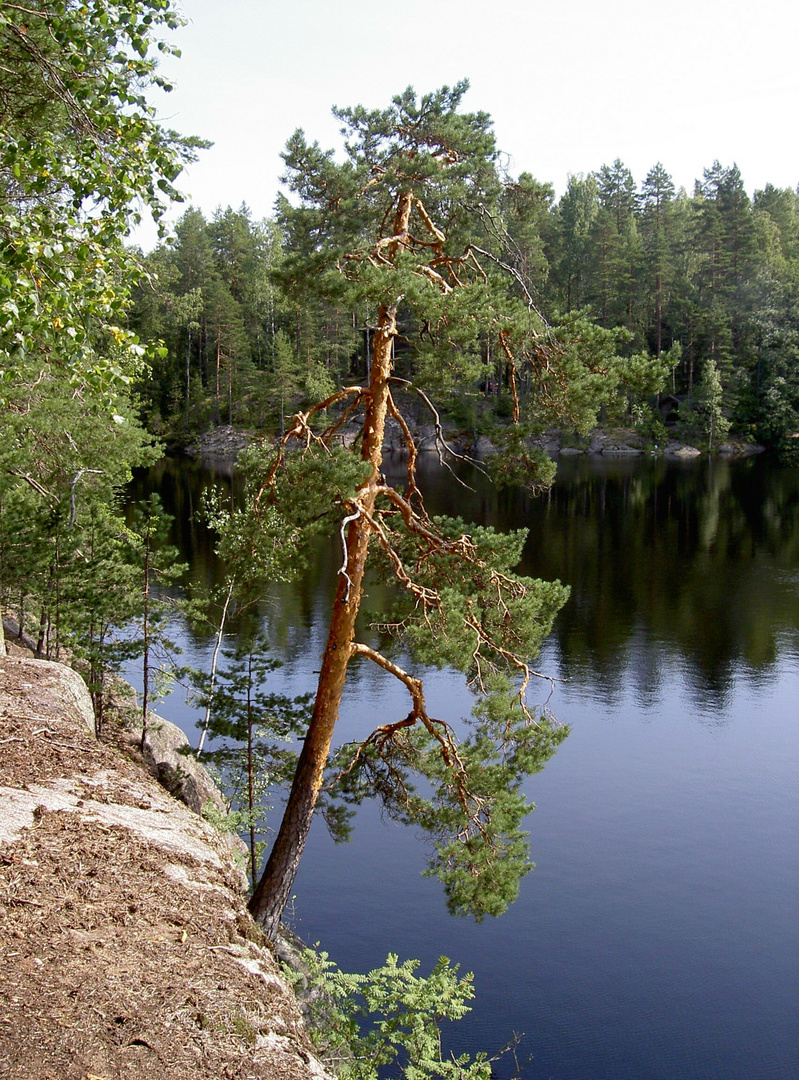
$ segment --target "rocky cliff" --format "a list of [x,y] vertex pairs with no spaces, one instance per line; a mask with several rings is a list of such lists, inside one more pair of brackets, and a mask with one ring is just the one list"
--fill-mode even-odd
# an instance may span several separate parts
[[120,729],[112,733],[115,745],[95,740],[90,702],[79,676],[61,665],[23,658],[0,657],[0,1001],[0,1074],[20,1080],[103,1080],[156,1077],[160,1080],[257,1080],[319,1080],[327,1076],[308,1042],[297,1003],[262,936],[247,914],[241,874],[229,847],[214,829],[166,792],[133,758],[133,739]]

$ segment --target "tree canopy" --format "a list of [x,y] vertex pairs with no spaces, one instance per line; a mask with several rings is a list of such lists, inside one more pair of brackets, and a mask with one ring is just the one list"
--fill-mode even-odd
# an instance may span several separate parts
[[158,121],[149,92],[171,89],[157,72],[157,55],[175,50],[161,35],[181,23],[169,0],[126,0],[121,6],[101,0],[46,0],[36,5],[4,3],[0,12],[0,108],[4,138],[0,161],[0,375],[6,383],[28,368],[53,363],[111,386],[119,376],[130,376],[136,341],[126,328],[126,304],[136,265],[122,242],[144,207],[158,219],[169,201],[179,197],[173,183],[198,144],[164,128]]
[[[494,435],[518,406],[529,431],[555,421],[566,435],[579,434],[600,404],[604,424],[629,426],[661,448],[669,435],[661,422],[680,413],[682,438],[707,445],[696,400],[706,365],[715,365],[722,387],[721,411],[736,435],[760,441],[786,455],[796,450],[799,419],[795,359],[799,194],[770,186],[748,197],[736,166],[710,165],[691,193],[676,188],[664,165],[656,163],[637,188],[623,162],[615,161],[594,173],[573,175],[561,197],[526,173],[515,180],[495,167],[494,194],[471,221],[471,253],[491,279],[503,278],[496,257],[522,276],[517,295],[544,317],[534,325],[539,372],[506,347],[493,316],[465,349],[471,359],[468,375],[448,367],[445,338],[439,351],[395,339],[398,378],[430,367],[442,416],[467,441]],[[157,291],[139,289],[133,324],[144,339],[164,338],[169,355],[156,361],[143,390],[149,424],[181,436],[220,420],[283,428],[291,412],[362,376],[368,358],[376,312],[363,276],[348,259],[348,275],[337,280],[325,262],[337,242],[350,254],[359,252],[356,235],[369,203],[376,206],[385,191],[365,165],[348,158],[345,175],[338,175],[337,159],[295,134],[288,149],[296,166],[320,163],[320,183],[329,184],[329,205],[305,203],[301,218],[289,213],[302,188],[280,202],[275,220],[254,223],[247,208],[220,210],[208,221],[194,208],[179,223],[175,246],[159,248],[148,262],[161,279]],[[314,258],[328,279],[318,289],[313,275],[302,277],[303,245],[321,243]],[[223,222],[235,229],[247,259],[216,240]],[[452,230],[435,218],[458,259],[456,219],[463,223],[468,199],[454,213]],[[575,340],[583,354],[599,350],[592,363],[571,364]],[[412,235],[421,244],[435,242],[420,218]],[[570,408],[552,409],[568,382]],[[452,285],[441,264],[427,267]],[[358,183],[372,184],[358,199]],[[346,209],[346,222],[332,211]],[[472,261],[464,275],[478,272]]]
[[[487,347],[502,350],[514,389],[514,426],[523,422],[517,383],[524,375],[538,388],[533,407],[553,414],[588,409],[583,390],[602,366],[606,386],[613,386],[619,366],[610,349],[582,349],[574,324],[558,336],[538,311],[500,219],[501,182],[489,117],[460,110],[467,83],[418,98],[409,88],[384,110],[340,109],[346,156],[342,163],[297,132],[286,146],[287,181],[298,201],[282,200],[279,215],[288,253],[279,270],[281,285],[293,296],[313,295],[366,310],[369,363],[365,379],[342,387],[297,415],[276,452],[264,456],[262,490],[255,502],[277,508],[296,529],[328,520],[341,537],[342,561],[316,697],[282,823],[250,907],[271,935],[276,933],[320,792],[333,789],[353,800],[377,792],[390,814],[428,828],[437,846],[431,869],[443,878],[453,910],[480,916],[502,912],[529,866],[521,823],[530,808],[520,789],[522,775],[538,770],[562,737],[545,712],[530,707],[527,692],[536,676],[529,666],[568,592],[560,584],[534,581],[515,574],[524,535],[505,536],[427,514],[416,477],[417,448],[404,412],[417,401],[433,420],[441,455],[458,458],[445,442],[431,396],[479,375]],[[410,712],[330,757],[341,694],[351,661],[359,660],[395,677],[408,691]],[[397,662],[398,647],[426,662],[450,663],[465,672],[479,700],[467,736],[458,739],[452,720],[429,716],[422,682]],[[368,562],[380,570],[397,591],[397,617],[380,628],[395,645],[381,651],[360,638],[358,619]],[[400,426],[408,476],[402,491],[386,483],[381,468],[387,419]],[[417,773],[430,785],[430,797],[414,793]],[[338,445],[345,425],[353,435],[350,451]],[[529,482],[538,483],[540,464],[529,459]]]
[[[151,436],[143,429],[130,389],[146,351],[126,324],[131,288],[146,271],[124,243],[130,227],[145,210],[158,219],[169,202],[179,197],[173,183],[198,144],[160,125],[150,94],[170,88],[157,72],[157,56],[174,50],[162,36],[181,22],[169,0],[126,0],[118,5],[101,0],[45,0],[40,4],[4,3],[0,9],[0,113],[4,141],[0,153],[0,406],[4,412],[0,461],[0,586],[4,602],[13,604],[21,625],[32,607],[39,653],[57,658],[65,649],[88,664],[93,691],[111,659],[107,637],[134,616],[137,606],[131,574],[134,543],[119,512],[118,496],[134,468],[158,457]],[[95,693],[98,730],[102,722],[102,689]]]

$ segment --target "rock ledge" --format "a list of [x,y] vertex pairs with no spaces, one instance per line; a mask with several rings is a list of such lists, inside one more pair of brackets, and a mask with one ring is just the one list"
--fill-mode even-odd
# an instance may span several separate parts
[[297,1003],[260,931],[247,915],[240,874],[222,837],[115,748],[93,737],[72,671],[54,663],[0,657],[0,870],[4,901],[0,914],[0,994],[5,1004],[0,1033],[0,1074],[28,1080],[158,1076],[158,1080],[216,1080],[224,1076],[252,1080],[323,1080],[329,1075],[313,1054]]

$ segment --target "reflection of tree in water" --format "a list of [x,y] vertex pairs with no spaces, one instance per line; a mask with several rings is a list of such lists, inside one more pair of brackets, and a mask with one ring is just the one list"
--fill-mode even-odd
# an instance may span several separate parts
[[[558,578],[572,587],[572,596],[554,624],[560,675],[576,684],[591,682],[597,694],[609,701],[617,700],[631,684],[642,706],[657,702],[667,662],[677,663],[700,708],[723,708],[737,672],[749,681],[767,678],[777,663],[781,641],[799,639],[799,470],[777,468],[762,458],[736,463],[699,461],[686,467],[661,461],[576,459],[562,462],[555,487],[537,500],[518,490],[499,493],[479,476],[468,477],[473,491],[457,485],[431,454],[422,459],[420,474],[428,503],[436,511],[507,529],[525,526],[530,530],[522,572],[548,580]],[[222,576],[213,550],[214,539],[196,518],[203,487],[216,482],[238,489],[235,481],[182,459],[159,463],[149,477],[177,522],[175,539],[195,578],[210,583]],[[264,611],[273,648],[289,660],[308,646],[308,631],[320,623],[328,585],[336,573],[339,550],[335,538],[320,544],[301,582],[275,587]],[[370,587],[365,621],[375,617],[390,602],[386,589],[375,582]]]
[[208,488],[220,488],[231,493],[232,498],[240,497],[242,490],[241,478],[235,477],[231,463],[221,462],[211,465],[185,458],[171,458],[165,457],[149,470],[137,473],[128,491],[129,502],[144,498],[153,490],[160,495],[165,512],[173,518],[169,542],[179,548],[181,559],[189,564],[189,581],[208,588],[222,581],[223,569],[214,550],[217,539],[202,521],[202,494]]
[[771,467],[765,460],[734,463],[702,461],[689,468],[637,462],[610,463],[602,468],[590,461],[571,463],[544,507],[530,506],[531,539],[527,549],[531,573],[558,577],[572,585],[572,600],[559,616],[555,628],[565,678],[591,678],[599,689],[619,686],[620,680],[608,675],[608,668],[624,668],[623,683],[632,673],[644,701],[651,698],[660,679],[656,666],[664,651],[678,661],[699,704],[723,707],[737,671],[746,675],[772,669],[777,660],[779,635],[799,631],[799,594],[785,588],[785,570],[795,580],[799,565],[799,471]]

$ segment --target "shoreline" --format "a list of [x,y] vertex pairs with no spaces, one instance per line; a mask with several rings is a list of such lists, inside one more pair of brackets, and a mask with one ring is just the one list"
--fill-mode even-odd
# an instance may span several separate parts
[[[527,440],[530,448],[542,451],[553,460],[563,457],[579,456],[634,457],[660,457],[676,460],[687,460],[699,457],[719,457],[729,459],[742,459],[765,453],[766,447],[734,436],[726,438],[711,453],[672,437],[662,446],[652,443],[636,432],[622,428],[596,428],[585,437],[581,438],[554,430]],[[173,442],[168,445],[168,452],[196,459],[216,461],[234,461],[240,452],[257,441],[274,440],[276,436],[228,425],[223,425],[204,433],[188,444]],[[472,456],[479,461],[496,454],[497,448],[487,435],[481,435],[474,439],[456,431],[445,433],[448,442],[457,453]],[[416,425],[411,427],[420,454],[438,452],[435,428],[431,425]],[[400,425],[390,419],[386,425],[385,453],[407,453]],[[358,437],[360,427],[353,426],[343,429],[338,437],[339,445],[352,446]]]

